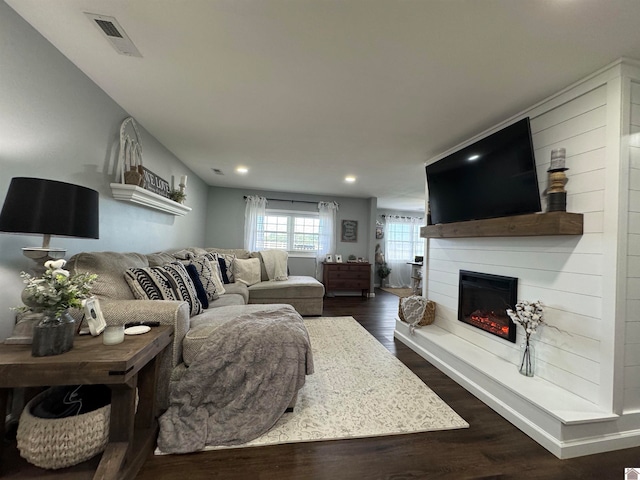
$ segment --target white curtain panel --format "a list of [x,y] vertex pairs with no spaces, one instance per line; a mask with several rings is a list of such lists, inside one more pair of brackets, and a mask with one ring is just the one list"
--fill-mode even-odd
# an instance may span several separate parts
[[258,250],[258,244],[259,236],[263,233],[258,231],[258,219],[266,217],[266,208],[267,200],[265,197],[255,196],[247,196],[246,199],[245,218],[244,237],[244,248],[252,252]]
[[[388,267],[392,269],[387,281],[387,286],[394,288],[406,288],[411,287],[412,283],[411,276],[411,266],[406,262],[413,262],[415,258],[416,252],[413,244],[410,240],[414,238],[415,230],[421,228],[424,218],[390,215],[386,215],[385,242],[385,259]],[[409,228],[393,228],[402,225]]]
[[337,202],[318,202],[319,220],[319,247],[317,252],[316,265],[316,278],[321,280],[322,271],[319,268],[320,263],[324,260],[325,256],[330,253],[335,253],[336,245],[336,221],[338,206]]

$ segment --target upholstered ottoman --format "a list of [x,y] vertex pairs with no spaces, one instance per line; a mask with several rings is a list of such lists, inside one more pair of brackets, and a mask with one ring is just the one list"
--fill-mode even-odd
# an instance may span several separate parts
[[293,306],[297,312],[304,316],[318,316],[322,315],[323,309],[324,285],[313,277],[307,276],[289,276],[287,280],[283,281],[262,281],[249,287],[249,304],[271,304],[275,303],[288,304]]

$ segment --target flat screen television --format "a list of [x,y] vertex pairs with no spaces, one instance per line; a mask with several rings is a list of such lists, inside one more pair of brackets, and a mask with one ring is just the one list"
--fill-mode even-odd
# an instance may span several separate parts
[[432,224],[457,222],[509,216],[539,212],[541,207],[529,118],[527,117],[427,166],[426,171],[431,219]]

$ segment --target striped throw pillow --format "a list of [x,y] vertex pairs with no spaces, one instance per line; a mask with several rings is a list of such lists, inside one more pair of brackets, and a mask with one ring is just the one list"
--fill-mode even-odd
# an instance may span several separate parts
[[190,307],[190,315],[194,316],[202,312],[202,305],[198,298],[195,287],[184,265],[178,262],[174,262],[160,266],[140,268],[131,268],[125,271],[125,279],[137,299],[186,301]]

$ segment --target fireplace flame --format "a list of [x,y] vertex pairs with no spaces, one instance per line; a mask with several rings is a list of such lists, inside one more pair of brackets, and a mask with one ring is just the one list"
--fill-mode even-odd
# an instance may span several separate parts
[[501,320],[501,317],[493,311],[483,311],[477,310],[470,314],[469,322],[477,327],[502,337],[508,338],[509,330],[508,320]]

